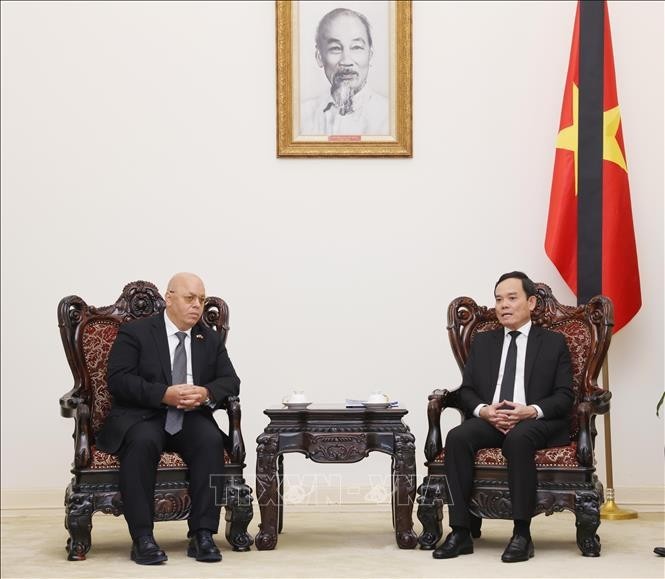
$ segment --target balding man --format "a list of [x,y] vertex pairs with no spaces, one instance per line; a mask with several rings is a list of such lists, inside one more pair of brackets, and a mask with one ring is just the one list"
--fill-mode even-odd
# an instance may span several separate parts
[[304,102],[301,108],[301,135],[389,135],[389,101],[366,85],[374,48],[369,21],[362,13],[344,8],[338,8],[326,14],[318,24],[315,42],[315,59],[330,83],[330,90],[321,96]]
[[187,554],[199,561],[221,561],[221,554],[212,537],[218,530],[220,506],[216,505],[214,491],[210,485],[210,476],[223,474],[223,435],[212,415],[216,405],[227,397],[239,395],[239,381],[220,336],[200,323],[205,297],[204,283],[192,273],[177,273],[169,282],[165,296],[166,306],[164,313],[122,325],[110,354],[108,366],[108,384],[112,397],[112,408],[97,438],[98,449],[119,455],[120,463],[120,488],[124,505],[124,513],[132,539],[131,560],[143,565],[160,564],[168,559],[153,537],[154,491],[157,465],[162,451],[177,451],[189,466],[191,507],[189,519],[189,544]]

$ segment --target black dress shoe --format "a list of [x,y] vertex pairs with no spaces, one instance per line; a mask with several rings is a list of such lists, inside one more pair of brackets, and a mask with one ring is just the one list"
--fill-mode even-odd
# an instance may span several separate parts
[[160,548],[151,534],[134,539],[131,551],[130,558],[138,564],[145,565],[152,565],[159,564],[168,560],[167,555]]
[[513,535],[511,539],[503,553],[501,558],[503,562],[517,562],[526,561],[534,556],[534,546],[531,538],[527,538],[519,535]]
[[206,562],[217,562],[222,560],[222,556],[212,537],[212,532],[204,528],[194,532],[190,539],[187,556],[196,558],[197,561]]
[[471,554],[473,553],[473,542],[469,532],[452,531],[440,546],[433,551],[433,558],[438,559],[446,559],[456,557],[460,555]]

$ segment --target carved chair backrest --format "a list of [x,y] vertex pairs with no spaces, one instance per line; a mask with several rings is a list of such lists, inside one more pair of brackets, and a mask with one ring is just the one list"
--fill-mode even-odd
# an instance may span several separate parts
[[[562,333],[565,337],[571,356],[575,402],[571,411],[571,440],[576,436],[579,428],[576,409],[578,404],[588,398],[597,386],[597,379],[610,344],[613,322],[613,307],[611,301],[603,296],[595,296],[587,304],[580,306],[567,306],[560,304],[552,294],[551,289],[545,284],[537,283],[537,303],[531,317],[534,324]],[[501,328],[494,309],[478,305],[472,298],[460,297],[451,302],[448,309],[448,333],[451,346],[460,370],[464,368],[468,357],[472,341],[477,333]]]
[[[120,325],[129,321],[160,314],[165,307],[165,302],[154,284],[143,281],[135,281],[126,285],[117,301],[110,306],[100,307],[89,306],[83,299],[74,295],[63,298],[58,306],[58,320],[63,344],[74,379],[74,387],[72,391],[88,409],[93,434],[100,429],[110,409],[111,398],[107,385],[107,369],[109,353],[114,342]],[[207,296],[201,321],[204,325],[222,334],[225,343],[229,328],[228,323],[229,313],[227,304],[221,298]]]

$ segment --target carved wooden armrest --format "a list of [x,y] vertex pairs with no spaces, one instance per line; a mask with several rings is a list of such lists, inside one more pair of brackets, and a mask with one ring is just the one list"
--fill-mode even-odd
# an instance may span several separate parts
[[428,397],[427,415],[428,419],[428,431],[425,443],[425,455],[428,462],[432,461],[439,455],[443,448],[440,422],[441,414],[444,409],[449,407],[456,408],[457,404],[457,394],[448,390],[436,389]]
[[599,388],[594,389],[594,390],[589,398],[589,402],[591,405],[591,410],[593,414],[604,414],[608,412],[610,408],[610,400],[612,396],[612,392]]
[[239,397],[229,396],[220,403],[219,408],[224,408],[227,412],[229,423],[228,444],[226,449],[230,456],[232,463],[245,466],[244,462],[246,454],[244,442],[241,430],[241,409]]
[[75,423],[73,436],[75,447],[74,466],[78,469],[88,467],[91,461],[91,425],[90,408],[86,400],[79,395],[80,390],[77,385],[73,389],[63,395],[59,400],[61,416],[68,418],[74,418]]
[[59,399],[61,416],[68,418],[69,417],[74,417],[78,406],[83,401],[78,394],[78,387],[74,387]]
[[587,397],[579,404],[577,409],[579,429],[577,444],[577,459],[582,466],[589,467],[593,467],[593,447],[595,435],[595,428],[593,422],[594,417],[598,414],[603,414],[609,411],[610,406],[611,392],[599,388],[595,388],[591,395]]
[[69,403],[75,403],[75,407],[70,412],[69,416],[73,416],[75,421],[74,441],[75,447],[74,466],[79,469],[88,467],[91,462],[91,425],[90,406],[81,398],[76,398]]

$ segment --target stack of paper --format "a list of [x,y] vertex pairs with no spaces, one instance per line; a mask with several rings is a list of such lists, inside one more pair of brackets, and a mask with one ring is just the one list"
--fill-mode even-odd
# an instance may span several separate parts
[[[362,400],[358,400],[346,399],[345,404],[346,408],[359,408],[364,407],[367,401]],[[390,401],[388,407],[392,408],[394,407],[398,407],[399,405],[398,401]]]

